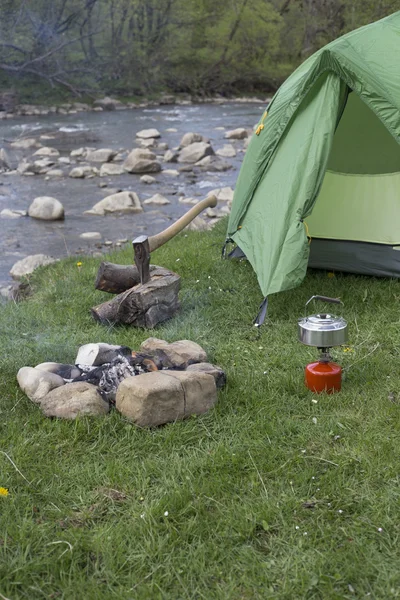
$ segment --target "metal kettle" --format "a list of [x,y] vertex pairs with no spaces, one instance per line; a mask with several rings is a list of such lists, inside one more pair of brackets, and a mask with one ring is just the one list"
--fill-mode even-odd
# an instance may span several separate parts
[[[319,313],[306,316],[298,320],[298,337],[300,342],[306,345],[321,348],[328,348],[345,344],[348,340],[348,334],[347,323],[343,317],[330,314],[330,313],[321,312]],[[342,301],[338,298],[334,298],[318,295],[313,295],[307,302],[305,306],[306,308],[311,301],[319,300],[323,302],[343,305]]]

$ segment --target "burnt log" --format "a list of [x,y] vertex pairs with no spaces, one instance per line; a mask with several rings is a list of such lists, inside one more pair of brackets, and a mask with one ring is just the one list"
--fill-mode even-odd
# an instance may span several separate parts
[[[121,265],[108,262],[102,262],[99,267],[95,283],[95,288],[101,291],[112,293],[119,294],[139,284],[140,282],[140,276],[136,265]],[[160,269],[162,268],[155,265],[150,265],[150,271],[151,273],[156,269]]]
[[98,321],[104,324],[124,324],[146,328],[153,328],[159,323],[172,317],[179,308],[178,294],[180,287],[180,276],[175,273],[157,266],[152,272],[150,281],[146,283],[137,285],[116,296],[111,300],[103,303],[91,309],[92,316]]

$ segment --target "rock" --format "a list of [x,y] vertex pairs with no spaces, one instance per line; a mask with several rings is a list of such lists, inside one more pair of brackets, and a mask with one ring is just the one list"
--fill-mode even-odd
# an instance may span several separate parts
[[94,104],[95,110],[101,108],[99,109],[106,110],[115,110],[121,106],[123,104],[119,101],[109,97],[103,97],[105,98],[95,100],[93,104]]
[[180,147],[186,147],[194,143],[201,142],[205,142],[206,140],[203,136],[197,133],[189,132],[185,134],[184,135],[180,142]]
[[148,175],[144,175],[140,177],[140,180],[142,183],[149,184],[155,183],[157,181],[155,177]]
[[157,147],[157,143],[156,139],[152,138],[147,138],[149,139],[138,139],[138,143],[139,142],[141,147],[146,148],[155,148]]
[[77,356],[75,360],[76,365],[98,366],[110,362],[117,357],[122,355],[128,357],[131,353],[131,349],[126,346],[116,345],[112,345],[105,343],[91,343],[83,345],[79,348]]
[[95,150],[96,149],[92,148],[80,147],[82,148],[75,149],[70,152],[70,157],[73,158],[80,158],[84,159],[88,153]]
[[33,156],[55,157],[59,157],[60,156],[60,152],[55,148],[45,146],[36,150]]
[[45,371],[30,367],[22,367],[18,372],[17,377],[18,383],[22,391],[34,402],[38,403],[52,390],[65,384],[63,378],[54,373]]
[[198,199],[191,197],[182,197],[178,199],[180,203],[194,205],[198,203],[199,201]]
[[161,136],[160,132],[156,129],[155,128],[152,128],[148,129],[142,130],[136,133],[136,137],[143,139],[156,138],[160,138]]
[[84,212],[87,214],[103,216],[110,213],[120,212],[121,213],[138,213],[144,211],[137,195],[135,192],[122,191],[118,193],[110,195],[94,205],[91,210]]
[[37,140],[34,138],[24,138],[26,139],[16,140],[9,145],[14,149],[16,149],[27,150],[37,146]]
[[150,204],[154,204],[163,205],[170,204],[170,201],[165,197],[161,194],[158,193],[153,196],[147,199],[142,203],[146,205]]
[[75,383],[68,383],[61,387],[54,389],[41,399],[40,404],[40,408],[45,416],[70,419],[74,419],[79,416],[101,416],[107,414],[110,408],[109,403],[104,401],[97,388],[97,387],[86,382],[77,382]]
[[161,142],[157,144],[157,146],[156,150],[159,152],[164,152],[168,150],[168,144],[165,142]]
[[203,348],[195,342],[188,340],[181,340],[176,342],[170,343],[157,338],[151,337],[144,341],[140,347],[141,351],[160,360],[163,367],[172,368],[179,368],[184,369],[190,364],[207,361],[207,355]]
[[207,373],[178,371],[155,371],[124,379],[119,386],[116,395],[116,408],[127,418],[141,427],[152,427],[182,419],[194,414],[203,414],[215,405],[217,398],[216,387],[214,377]]
[[62,177],[64,176],[64,172],[60,169],[56,169],[58,168],[54,169],[50,169],[46,174],[47,177]]
[[235,148],[230,144],[225,145],[216,151],[216,155],[228,158],[232,158],[236,156],[236,153],[237,155]]
[[89,240],[98,240],[102,239],[102,236],[100,232],[85,232],[79,235],[79,237],[82,239]]
[[5,171],[11,170],[11,163],[7,153],[5,149],[4,148],[0,148],[0,170]]
[[74,178],[87,178],[92,177],[98,173],[98,170],[92,167],[88,166],[83,166],[79,167],[75,167],[70,171],[69,176],[69,177]]
[[171,133],[175,133],[179,131],[175,128],[168,128],[167,127],[166,132]]
[[228,170],[232,168],[232,165],[215,156],[207,156],[195,163],[195,167],[200,167],[202,171],[207,171],[211,172],[215,171],[219,172]]
[[240,140],[244,139],[248,137],[248,132],[246,129],[242,128],[236,128],[238,129],[231,130],[226,132],[224,136],[227,139],[235,139]]
[[156,159],[156,155],[148,150],[144,149],[134,149],[128,156],[123,164],[124,170],[133,173],[148,173],[157,172],[161,171],[161,165]]
[[192,371],[201,372],[205,372],[213,376],[216,384],[217,389],[223,388],[226,383],[226,375],[224,371],[219,367],[206,362],[201,362],[203,363],[198,363],[192,364],[187,367],[186,372],[194,372]]
[[163,174],[166,175],[173,177],[178,177],[180,173],[179,172],[178,170],[172,169],[165,169],[164,171],[163,169]]
[[46,157],[41,159],[37,160],[31,165],[30,170],[35,174],[46,174],[51,168],[55,163],[52,159]]
[[196,163],[205,157],[215,154],[210,144],[203,142],[197,142],[187,146],[181,151],[179,155],[178,162],[189,163]]
[[28,211],[28,215],[33,218],[51,221],[60,220],[64,220],[64,208],[61,202],[54,198],[46,196],[35,198],[29,207]]
[[230,187],[226,187],[222,188],[217,188],[211,191],[207,194],[208,196],[212,195],[216,196],[218,201],[221,202],[221,201],[232,202],[234,194],[234,190]]
[[0,213],[0,217],[3,218],[9,218],[13,219],[22,217],[27,216],[27,211],[22,210],[8,209],[3,209]]
[[107,163],[103,163],[100,169],[100,177],[109,176],[116,176],[125,174],[126,172],[121,165],[117,164]]
[[187,230],[192,231],[201,231],[208,230],[212,228],[212,225],[201,217],[197,216],[187,227]]
[[98,149],[90,151],[86,154],[86,160],[90,162],[94,162],[107,163],[111,161],[115,157],[117,153],[115,150],[109,149]]
[[30,274],[37,268],[41,266],[45,266],[58,261],[58,260],[43,254],[37,254],[35,255],[31,255],[15,263],[10,271],[10,274],[14,279],[18,279]]
[[28,160],[24,158],[19,163],[17,167],[17,173],[23,175],[28,173],[33,174],[33,163],[29,162]]
[[164,155],[163,159],[165,162],[169,162],[174,163],[178,162],[179,154],[178,152],[171,150],[167,150]]
[[169,94],[165,94],[161,96],[159,102],[160,105],[168,105],[175,104],[175,96]]
[[34,368],[38,370],[56,374],[64,379],[73,379],[81,375],[81,370],[76,367],[75,365],[71,365],[62,363],[48,362],[44,362],[46,363],[41,363]]

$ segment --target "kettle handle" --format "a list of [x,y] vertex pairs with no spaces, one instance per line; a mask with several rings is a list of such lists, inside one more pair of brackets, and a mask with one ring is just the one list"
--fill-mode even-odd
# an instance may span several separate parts
[[314,300],[320,300],[324,302],[327,302],[336,304],[340,304],[344,305],[340,298],[333,298],[320,295],[314,295],[306,302],[305,307],[307,307],[310,302]]

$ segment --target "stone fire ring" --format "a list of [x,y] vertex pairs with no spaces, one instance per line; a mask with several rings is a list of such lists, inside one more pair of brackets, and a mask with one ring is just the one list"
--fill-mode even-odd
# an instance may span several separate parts
[[217,389],[226,384],[226,377],[222,369],[207,362],[206,352],[195,341],[183,340],[171,343],[151,337],[142,343],[139,352],[133,351],[128,347],[98,343],[91,343],[80,347],[73,365],[50,362],[40,364],[34,367],[24,366],[18,371],[17,378],[20,388],[42,411],[45,416],[73,419],[79,416],[98,416],[107,414],[113,406],[126,418],[141,427],[151,427],[205,413],[217,402]]

